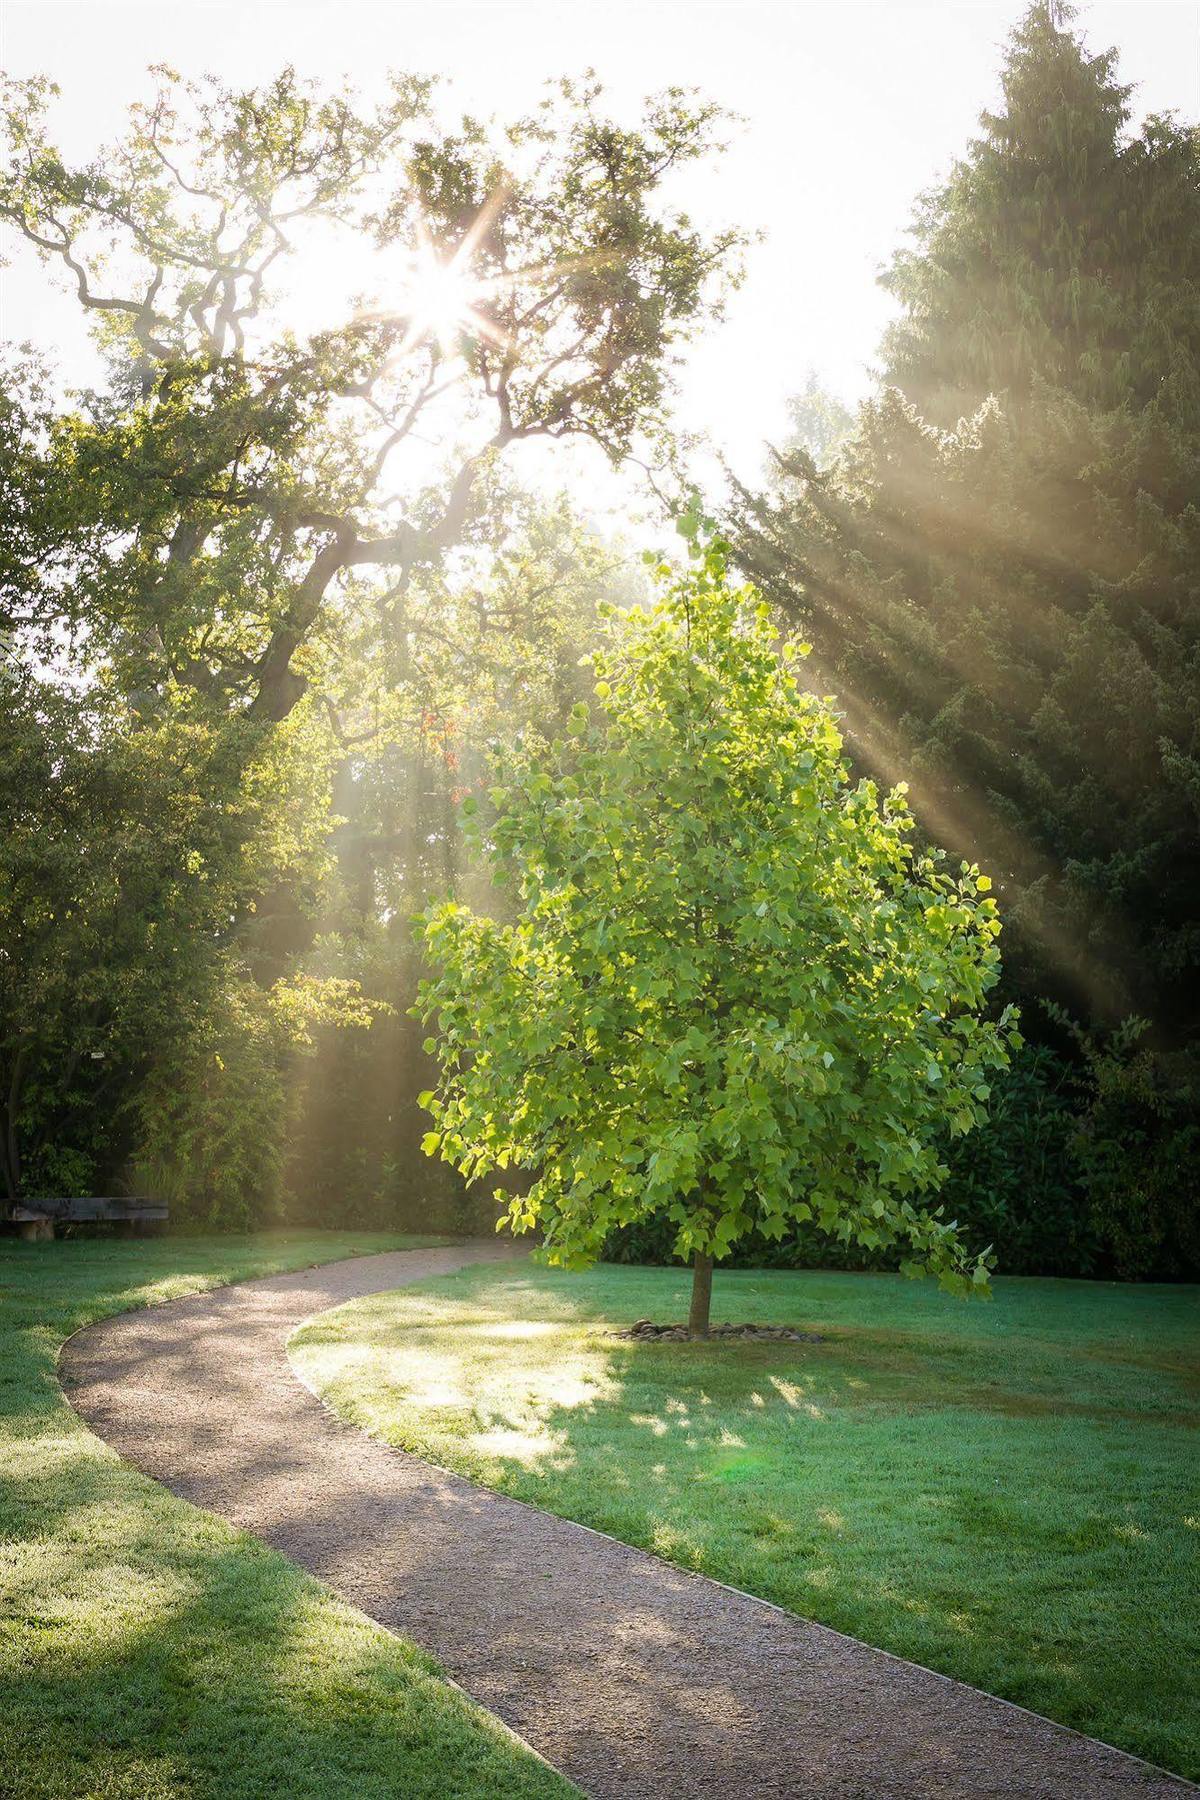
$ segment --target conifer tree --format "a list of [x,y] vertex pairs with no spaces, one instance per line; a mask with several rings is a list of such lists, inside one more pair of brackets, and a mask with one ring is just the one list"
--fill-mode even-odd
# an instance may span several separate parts
[[1013,35],[1002,73],[1003,110],[981,115],[982,131],[943,188],[922,198],[915,222],[915,248],[898,254],[882,283],[903,306],[885,346],[887,376],[927,419],[950,429],[992,392],[1017,405],[1043,384],[1064,388],[1091,407],[1144,406],[1156,393],[1183,343],[1195,341],[1196,244],[1186,240],[1188,201],[1194,212],[1195,140],[1166,120],[1150,119],[1141,134],[1127,138],[1132,88],[1115,80],[1116,50],[1093,55],[1066,25],[1073,9],[1043,2],[1033,6]]
[[884,389],[862,409],[856,436],[832,471],[792,453],[769,495],[740,494],[734,531],[742,560],[787,615],[801,625],[846,716],[848,742],[861,766],[886,779],[910,778],[916,812],[933,835],[996,871],[1010,926],[1008,971],[1032,1027],[1039,994],[1063,1004],[1094,1033],[1132,1015],[1149,1022],[1145,1041],[1156,1053],[1155,1093],[1176,1152],[1186,1125],[1200,1017],[1200,470],[1200,140],[1195,129],[1161,116],[1129,134],[1129,90],[1115,80],[1115,54],[1090,55],[1062,7],[1036,4],[1012,37],[1003,71],[1004,102],[941,189],[921,201],[912,249],[897,258],[885,280],[902,309],[884,344]]

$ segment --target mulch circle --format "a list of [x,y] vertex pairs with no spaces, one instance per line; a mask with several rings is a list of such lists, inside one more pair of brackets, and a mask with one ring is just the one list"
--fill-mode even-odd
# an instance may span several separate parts
[[[774,1342],[785,1341],[819,1343],[827,1341],[822,1335],[787,1326],[719,1323],[711,1326],[708,1341],[717,1339]],[[686,1324],[658,1324],[646,1318],[635,1322],[630,1328],[616,1331],[613,1335],[622,1339],[642,1341],[687,1341],[691,1337]]]

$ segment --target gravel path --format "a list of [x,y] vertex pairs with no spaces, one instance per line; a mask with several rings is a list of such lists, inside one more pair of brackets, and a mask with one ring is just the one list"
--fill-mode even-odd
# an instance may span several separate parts
[[1095,1741],[580,1527],[472,1485],[339,1424],[293,1375],[284,1348],[289,1333],[310,1315],[352,1298],[486,1261],[512,1260],[511,1248],[488,1242],[358,1259],[236,1286],[117,1317],[78,1333],[64,1348],[60,1371],[70,1400],[100,1437],[175,1493],[259,1535],[376,1620],[434,1653],[448,1673],[596,1800],[1036,1800],[1171,1800],[1200,1791]]

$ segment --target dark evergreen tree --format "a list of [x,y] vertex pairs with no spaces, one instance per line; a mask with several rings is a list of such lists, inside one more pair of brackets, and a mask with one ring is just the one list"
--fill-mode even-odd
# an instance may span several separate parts
[[[1195,1058],[1200,1029],[1200,176],[1198,132],[1162,116],[1129,133],[1129,91],[1114,79],[1115,54],[1090,55],[1061,7],[1036,4],[1013,36],[1003,72],[1004,103],[942,188],[921,201],[912,249],[897,257],[885,280],[902,309],[884,344],[884,390],[862,409],[856,436],[832,470],[791,452],[768,494],[739,494],[733,531],[744,561],[782,610],[812,638],[823,682],[839,696],[856,757],[875,772],[911,780],[915,808],[930,830],[996,875],[1008,924],[1007,967],[1032,1031],[1049,1029],[1040,996],[1062,1004],[1100,1041],[1123,1018],[1145,1019],[1154,1072],[1139,1064],[1139,1143],[1156,1142],[1181,1185],[1181,1153],[1194,1139]],[[1106,1104],[1104,1130],[1122,1133],[1119,1111]],[[1143,1131],[1145,1104],[1157,1109],[1155,1131]]]
[[1132,89],[1116,82],[1116,50],[1092,56],[1068,26],[1073,9],[1039,0],[1012,36],[1002,73],[1003,111],[981,116],[982,131],[944,187],[922,197],[914,224],[915,247],[897,255],[882,282],[903,308],[884,345],[887,376],[930,421],[949,428],[992,392],[1016,404],[1047,382],[1100,409],[1146,406],[1196,342],[1195,138],[1168,119],[1149,119],[1139,135],[1127,135]]

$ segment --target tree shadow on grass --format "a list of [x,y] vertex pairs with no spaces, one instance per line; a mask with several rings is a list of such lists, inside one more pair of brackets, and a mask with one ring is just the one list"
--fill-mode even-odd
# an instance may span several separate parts
[[25,1317],[26,1333],[9,1335],[3,1345],[0,1416],[0,1794],[15,1800],[235,1800],[326,1800],[335,1797],[489,1800],[499,1794],[550,1800],[572,1790],[438,1675],[432,1659],[365,1619],[268,1546],[173,1497],[155,1482],[118,1461],[66,1405],[54,1373],[57,1333]]
[[431,1659],[364,1619],[271,1549],[196,1512],[129,1471],[98,1461],[77,1477],[70,1502],[42,1506],[31,1483],[29,1524],[41,1534],[9,1540],[2,1758],[13,1795],[210,1795],[237,1800],[271,1794],[326,1800],[332,1795],[429,1797],[558,1796],[568,1790],[440,1678]]
[[[1186,1600],[1200,1571],[1200,1537],[1187,1502],[1198,1420],[1185,1367],[1149,1371],[1136,1349],[1125,1364],[1021,1341],[999,1356],[991,1344],[940,1346],[900,1329],[837,1331],[825,1345],[631,1343],[613,1338],[577,1285],[535,1277],[478,1288],[467,1273],[420,1296],[376,1297],[315,1320],[292,1347],[310,1374],[333,1370],[329,1399],[357,1424],[470,1477],[1030,1707],[1178,1769],[1200,1766],[1200,1740],[1186,1674],[1195,1653]],[[633,1270],[627,1312],[643,1302],[651,1284]],[[567,1403],[554,1398],[565,1371],[576,1387]]]

